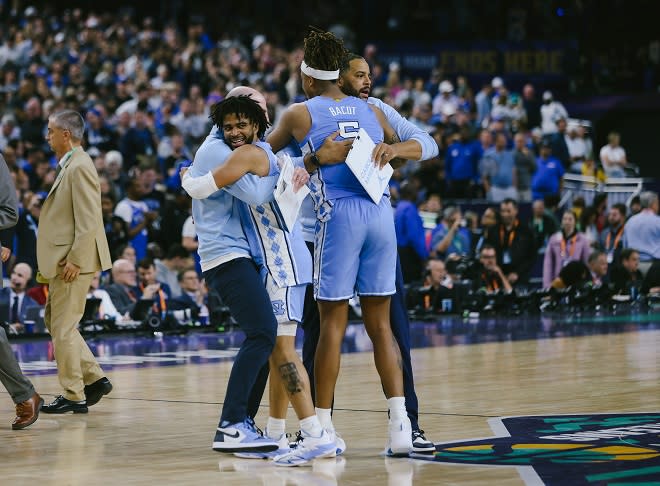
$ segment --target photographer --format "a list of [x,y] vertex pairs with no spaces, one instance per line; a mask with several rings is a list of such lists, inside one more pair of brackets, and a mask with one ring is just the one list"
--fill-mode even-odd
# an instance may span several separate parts
[[455,253],[461,256],[467,256],[471,250],[471,236],[470,231],[466,228],[466,224],[462,217],[462,213],[460,208],[455,206],[448,206],[443,212],[443,219],[432,232],[431,241],[431,256],[437,258],[444,258],[448,255]]
[[484,244],[481,249],[479,256],[479,260],[482,268],[479,278],[474,280],[474,285],[475,289],[485,289],[488,294],[494,293],[500,290],[509,295],[513,290],[513,287],[500,268],[497,263],[497,255],[495,247],[489,244]]

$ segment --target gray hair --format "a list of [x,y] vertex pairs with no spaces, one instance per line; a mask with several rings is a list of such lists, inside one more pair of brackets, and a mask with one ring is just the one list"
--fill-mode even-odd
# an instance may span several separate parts
[[85,125],[84,119],[78,112],[71,110],[65,110],[52,114],[50,118],[56,126],[64,130],[68,130],[71,134],[71,138],[77,141],[82,141]]
[[641,208],[650,208],[652,204],[658,200],[658,194],[652,191],[645,191],[640,194],[640,202]]
[[448,220],[457,213],[460,212],[460,208],[456,206],[449,206],[444,209],[443,214],[443,219]]

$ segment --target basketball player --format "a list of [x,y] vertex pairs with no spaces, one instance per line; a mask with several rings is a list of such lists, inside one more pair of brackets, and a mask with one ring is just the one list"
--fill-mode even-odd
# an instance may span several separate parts
[[[376,365],[387,400],[390,418],[388,452],[395,455],[406,455],[412,450],[411,425],[405,409],[400,352],[393,338],[389,321],[390,296],[395,293],[396,239],[389,199],[385,194],[378,205],[374,203],[345,163],[319,166],[310,183],[314,195],[317,217],[314,264],[314,289],[320,312],[320,336],[315,361],[315,377],[317,413],[325,429],[335,433],[331,417],[331,408],[340,362],[340,351],[347,324],[348,302],[356,290],[360,296],[365,327],[373,343]],[[284,112],[280,121],[267,139],[276,151],[286,146],[293,136],[303,151],[312,154],[306,161],[306,167],[319,165],[314,152],[328,136],[337,131],[342,138],[356,137],[359,128],[364,128],[376,144],[373,157],[382,164],[388,163],[394,155],[383,142],[385,121],[382,111],[371,107],[358,98],[346,96],[337,85],[340,65],[345,53],[342,42],[330,33],[314,30],[305,38],[304,59],[301,67],[303,88],[309,101],[292,105]]]
[[[377,98],[369,97],[371,86],[370,67],[364,58],[353,53],[348,53],[343,60],[337,84],[346,95],[358,97],[381,109],[400,140],[404,141],[414,150],[417,143],[421,148],[420,160],[426,160],[438,156],[438,145],[430,135],[404,118],[393,108]],[[409,323],[406,304],[405,289],[399,260],[397,257],[396,278],[396,294],[392,297],[390,305],[390,320],[392,331],[400,350],[402,358],[404,390],[407,414],[411,421],[413,446],[413,452],[433,452],[435,448],[432,441],[427,440],[418,422],[418,400],[415,390],[410,350]],[[318,308],[313,298],[311,287],[306,296],[305,308],[302,325],[304,330],[303,353],[303,362],[310,377],[314,375],[314,361],[319,335],[319,321]],[[311,198],[306,198],[301,209],[300,220],[302,224],[303,235],[312,253],[316,218]],[[323,164],[341,162],[341,155],[346,155],[346,151],[340,146],[332,148],[331,146],[344,143],[327,140],[317,152],[319,163]],[[389,148],[393,151],[401,146],[397,144]]]
[[[272,412],[266,431],[273,438],[279,439],[280,449],[270,452],[257,452],[237,454],[241,457],[273,457],[276,465],[291,466],[303,464],[315,458],[337,455],[335,441],[322,427],[316,415],[310,392],[309,379],[295,348],[296,324],[301,320],[306,286],[311,280],[311,258],[306,249],[298,227],[288,234],[277,225],[276,207],[273,203],[250,206],[238,202],[244,227],[254,260],[264,270],[266,286],[278,324],[276,344],[269,360],[271,371],[271,389],[280,388],[286,392],[284,406],[280,416]],[[257,112],[263,117],[267,114],[256,101],[266,102],[259,93],[249,88],[240,88],[240,92],[247,92],[254,97],[234,96],[237,92],[230,93],[225,100],[213,107],[211,117],[218,129],[222,130],[225,142],[234,152],[223,165],[201,178],[192,178],[186,172],[183,177],[183,186],[194,197],[205,197],[249,173],[266,176],[278,170],[275,155],[269,155],[269,159],[241,155],[249,144],[254,144],[268,152],[269,145],[258,140],[259,128]],[[284,429],[287,405],[290,400],[300,420],[301,439],[294,450],[290,450]],[[304,168],[294,171],[294,191],[310,179]],[[205,184],[209,189],[201,191]]]

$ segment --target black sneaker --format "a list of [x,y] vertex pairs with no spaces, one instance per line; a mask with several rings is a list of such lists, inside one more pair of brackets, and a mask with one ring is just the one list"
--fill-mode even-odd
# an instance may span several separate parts
[[105,377],[104,377],[89,385],[86,385],[84,388],[86,399],[87,407],[92,406],[99,402],[103,396],[108,394],[112,391],[113,387],[110,381]]
[[418,453],[426,453],[435,452],[435,445],[424,436],[424,431],[420,429],[417,429],[412,431],[413,452]]
[[85,401],[73,401],[66,399],[61,395],[56,397],[54,401],[47,405],[43,405],[41,408],[41,413],[52,414],[61,414],[70,412],[77,413],[88,413],[88,408]]

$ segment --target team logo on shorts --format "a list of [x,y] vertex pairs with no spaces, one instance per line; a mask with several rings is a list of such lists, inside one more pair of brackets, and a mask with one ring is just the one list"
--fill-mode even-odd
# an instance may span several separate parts
[[414,454],[413,458],[447,463],[476,465],[517,466],[520,475],[526,484],[565,485],[600,485],[615,484],[638,485],[660,484],[660,413],[530,416],[497,418],[489,421],[491,427],[498,436],[489,438],[436,444],[436,451],[433,455]]
[[276,301],[271,301],[273,312],[276,316],[280,315],[284,315],[286,311],[285,303],[281,300],[274,300]]

